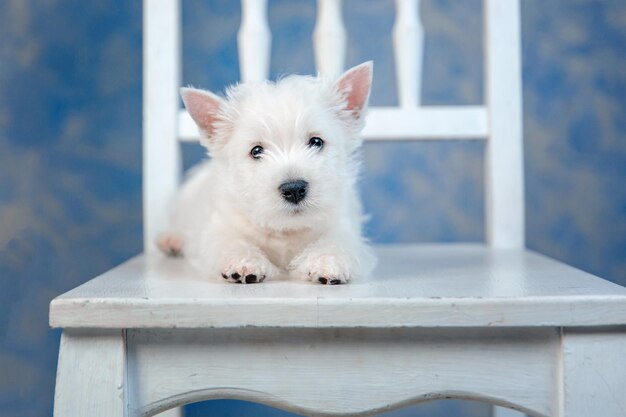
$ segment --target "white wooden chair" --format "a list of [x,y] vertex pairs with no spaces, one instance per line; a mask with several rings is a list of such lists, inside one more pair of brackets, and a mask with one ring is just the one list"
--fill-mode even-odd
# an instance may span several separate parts
[[[398,108],[372,108],[364,135],[368,139],[412,139],[481,138],[486,140],[487,244],[391,246],[377,248],[380,259],[375,280],[336,287],[270,282],[259,285],[228,285],[204,281],[181,260],[167,259],[152,250],[155,236],[165,223],[167,202],[179,183],[179,140],[195,139],[196,129],[178,104],[179,70],[179,0],[144,0],[144,187],[145,253],[51,301],[50,325],[62,329],[54,410],[54,416],[147,416],[194,401],[217,398],[247,399],[310,415],[361,414],[439,398],[464,398],[481,400],[544,417],[626,417],[626,289],[524,249],[524,237],[519,0],[485,0],[486,104],[472,107],[419,107],[418,82],[421,65],[421,29],[418,19],[418,0],[398,0],[394,36],[400,103]],[[244,0],[239,45],[243,81],[262,79],[268,74],[270,40],[265,0]],[[346,37],[341,21],[341,0],[319,0],[314,40],[318,70],[336,74],[342,69]]]

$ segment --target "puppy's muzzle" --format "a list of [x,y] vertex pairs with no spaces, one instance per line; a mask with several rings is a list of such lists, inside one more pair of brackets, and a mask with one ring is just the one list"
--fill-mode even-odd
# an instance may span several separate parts
[[301,180],[294,180],[296,181],[291,181],[281,184],[278,188],[281,193],[282,197],[287,201],[293,204],[297,204],[305,198],[307,193],[308,186],[308,182]]

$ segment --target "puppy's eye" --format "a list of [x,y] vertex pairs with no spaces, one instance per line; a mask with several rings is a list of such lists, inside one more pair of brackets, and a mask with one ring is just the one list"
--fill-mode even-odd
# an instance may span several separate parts
[[321,138],[317,137],[314,137],[310,138],[308,146],[310,147],[314,147],[320,149],[324,146],[324,142]]
[[257,145],[251,149],[250,154],[254,159],[259,159],[261,155],[264,151],[264,148],[260,146]]

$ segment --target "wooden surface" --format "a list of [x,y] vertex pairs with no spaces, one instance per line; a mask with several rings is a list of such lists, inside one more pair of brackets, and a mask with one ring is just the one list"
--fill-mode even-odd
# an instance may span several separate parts
[[78,417],[82,416],[99,417],[126,417],[127,401],[125,397],[126,373],[126,351],[124,330],[82,329],[64,330],[61,338],[57,371],[57,379],[55,388],[54,417]]
[[346,286],[322,286],[306,282],[277,281],[254,285],[225,284],[219,279],[205,279],[190,268],[185,260],[166,258],[156,253],[137,257],[91,281],[53,300],[51,304],[50,322],[53,327],[154,328],[267,326],[290,327],[429,327],[588,326],[626,324],[626,289],[540,255],[525,250],[498,250],[479,244],[391,246],[377,248],[379,263],[372,278],[357,280]]
[[241,25],[237,35],[241,82],[258,82],[267,79],[269,74],[271,47],[271,34],[267,19],[267,0],[241,0],[242,14]]
[[346,46],[347,38],[342,16],[342,0],[317,0],[317,13],[316,22],[313,34],[313,43],[315,55],[315,61],[318,72],[326,76],[337,77],[343,72],[346,52]]
[[396,15],[392,33],[394,56],[399,103],[402,108],[413,108],[421,104],[421,93],[424,43],[424,32],[420,17],[420,0],[396,0]]
[[523,143],[522,126],[522,96],[520,10],[519,0],[484,0],[485,26],[485,97],[489,123],[489,137],[486,143],[485,164],[485,212],[486,240],[491,246],[503,248],[524,248],[525,235]]
[[514,407],[542,417],[556,417],[559,403],[559,333],[553,329],[266,329],[129,329],[127,338],[129,403],[130,416],[151,415],[165,408],[208,399],[229,398],[258,402],[308,416],[362,415],[385,411],[415,403],[446,398],[462,398],[493,402]]
[[179,185],[181,170],[180,144],[177,139],[180,77],[180,0],[163,1],[159,0],[143,0],[143,152],[142,173],[144,250],[151,250],[158,235],[163,232],[163,225],[167,224],[170,216],[169,209],[170,203]]
[[[432,140],[485,139],[488,135],[488,122],[487,111],[484,106],[422,106],[413,108],[381,107],[373,107],[369,109],[365,128],[361,135],[366,140]],[[178,133],[180,141],[198,141],[198,128],[186,111],[182,110],[179,114]]]
[[624,359],[626,355],[626,328],[616,329],[564,329],[562,346],[563,368],[563,384],[562,415],[570,417],[607,416],[626,417],[626,363]]

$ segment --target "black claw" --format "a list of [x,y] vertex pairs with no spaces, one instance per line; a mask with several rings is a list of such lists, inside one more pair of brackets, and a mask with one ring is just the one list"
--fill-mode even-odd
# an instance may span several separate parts
[[318,281],[322,284],[327,284],[327,278],[323,277],[318,277]]
[[254,274],[250,274],[245,276],[245,282],[248,283],[256,283],[257,281],[257,276]]
[[337,285],[341,283],[342,282],[338,279],[331,279],[330,281],[330,285]]
[[241,275],[236,272],[232,274],[231,273],[231,277],[236,280],[240,279],[241,277]]
[[263,275],[259,278],[259,282],[263,282],[265,280],[266,276],[267,275]]
[[228,276],[226,274],[222,273],[221,274],[222,278],[227,279],[228,279]]

